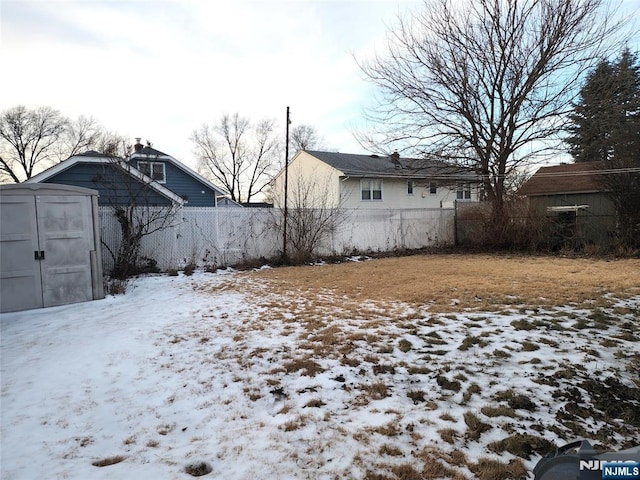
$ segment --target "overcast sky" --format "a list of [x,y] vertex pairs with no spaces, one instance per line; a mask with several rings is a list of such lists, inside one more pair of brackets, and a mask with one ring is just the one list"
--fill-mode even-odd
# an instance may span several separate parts
[[0,81],[0,106],[2,110],[20,104],[30,107],[48,105],[73,118],[79,115],[93,116],[107,128],[129,136],[151,141],[157,148],[195,167],[190,133],[204,122],[211,123],[225,113],[237,112],[252,119],[277,118],[284,132],[286,106],[290,107],[293,124],[311,124],[323,136],[328,147],[345,152],[359,153],[361,149],[351,134],[351,127],[358,122],[370,88],[363,79],[354,57],[364,58],[384,40],[388,25],[400,14],[417,3],[407,0],[355,1],[77,1],[49,1],[3,0],[0,5],[2,22],[0,59],[3,71]]
[[[252,119],[277,118],[284,132],[285,107],[290,106],[293,124],[313,125],[331,149],[351,153],[363,152],[352,136],[352,128],[360,123],[362,109],[371,93],[371,86],[365,82],[353,55],[362,60],[383,44],[386,32],[400,14],[420,4],[412,0],[296,0],[128,1],[102,0],[66,1],[1,0],[0,5],[1,30],[0,35],[0,110],[21,104],[31,107],[49,105],[68,117],[93,116],[109,130],[151,141],[155,147],[195,168],[191,132],[204,122],[212,123],[223,114],[237,112]],[[640,10],[640,0],[622,0],[626,11]]]

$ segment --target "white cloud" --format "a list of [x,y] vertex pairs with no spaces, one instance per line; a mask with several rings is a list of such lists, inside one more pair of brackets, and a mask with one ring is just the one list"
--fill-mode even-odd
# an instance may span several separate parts
[[[212,122],[224,113],[238,112],[254,119],[276,117],[283,126],[286,106],[290,106],[294,123],[313,124],[331,147],[347,152],[361,152],[348,127],[358,122],[370,91],[352,55],[365,58],[382,45],[388,29],[399,13],[417,7],[419,0],[332,0],[146,1],[91,0],[87,1],[48,0],[44,1],[4,0],[0,6],[0,61],[4,69],[0,81],[0,110],[19,104],[52,106],[68,116],[90,115],[101,121],[107,128],[153,141],[156,147],[194,166],[189,134],[203,122]],[[623,9],[638,14],[638,0],[623,0]]]
[[293,122],[313,124],[330,145],[345,151],[360,150],[346,126],[359,116],[366,87],[352,54],[370,51],[372,44],[385,36],[386,24],[392,21],[397,12],[413,4],[407,1],[301,1],[177,2],[51,1],[41,2],[9,1],[2,5],[2,47],[0,61],[13,72],[1,80],[0,103],[3,109],[17,104],[53,106],[68,116],[91,115],[113,130],[151,140],[155,146],[193,166],[189,133],[203,122],[212,122],[224,113],[236,111],[251,118],[276,117],[283,125],[286,106],[291,106]]

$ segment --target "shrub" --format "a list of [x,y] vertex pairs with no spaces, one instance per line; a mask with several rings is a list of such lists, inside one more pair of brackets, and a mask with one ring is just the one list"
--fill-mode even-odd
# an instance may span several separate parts
[[190,262],[190,263],[186,265],[184,269],[184,273],[186,276],[190,276],[194,273],[196,268],[196,264],[192,262]]

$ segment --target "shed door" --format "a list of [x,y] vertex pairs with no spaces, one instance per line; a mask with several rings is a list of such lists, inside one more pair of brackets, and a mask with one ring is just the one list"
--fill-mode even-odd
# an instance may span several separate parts
[[90,196],[62,196],[36,196],[37,223],[40,251],[44,252],[44,258],[40,260],[42,283],[43,307],[93,300],[90,254],[93,244],[93,233]]
[[34,259],[34,252],[39,251],[37,229],[35,201],[33,196],[17,195],[1,195],[0,200],[0,216],[2,220],[2,231],[0,231],[0,311],[6,312],[33,308],[42,307],[42,288],[39,262]]
[[90,253],[94,244],[91,208],[91,198],[87,196],[48,196],[2,195],[0,204],[2,219],[1,245],[0,310],[4,312],[51,306],[93,300]]

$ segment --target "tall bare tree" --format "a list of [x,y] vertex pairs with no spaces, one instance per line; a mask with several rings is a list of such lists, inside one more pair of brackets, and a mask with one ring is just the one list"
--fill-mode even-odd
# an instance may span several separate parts
[[56,145],[58,161],[62,161],[74,155],[93,149],[97,150],[97,147],[104,133],[103,129],[99,122],[92,117],[81,116],[74,120],[68,120],[65,130],[61,135]]
[[434,154],[473,167],[482,178],[484,193],[493,206],[493,219],[503,221],[507,177],[538,155],[549,152],[550,141],[558,138],[563,126],[563,120],[577,94],[584,74],[600,57],[606,44],[620,32],[623,24],[613,21],[605,0],[426,0],[421,10],[399,19],[399,25],[390,34],[386,51],[361,64],[364,73],[380,90],[374,106],[368,110],[368,118],[380,126],[373,133],[359,136],[362,143],[387,151],[389,144],[425,154]]
[[254,125],[250,120],[236,113],[232,115],[224,114],[217,123],[212,125],[204,124],[192,133],[191,139],[195,146],[200,172],[216,181],[224,187],[234,202],[249,202],[258,194],[264,191],[277,167],[280,144],[276,136],[276,122],[272,120],[263,120]]
[[45,165],[56,160],[56,147],[57,143],[68,127],[68,120],[60,114],[60,112],[50,107],[42,107],[30,110],[24,106],[20,105],[0,113],[0,179],[9,180],[17,183],[31,177],[38,166]]
[[325,148],[324,141],[317,132],[317,130],[312,126],[304,124],[293,126],[290,130],[290,134],[289,138],[290,144],[290,150],[294,153],[299,150],[321,150]]
[[133,146],[127,137],[117,132],[103,129],[101,131],[99,136],[89,149],[102,153],[108,156],[123,158],[127,158],[133,151]]

